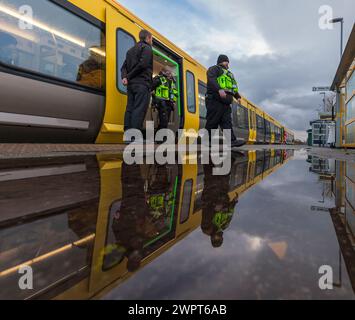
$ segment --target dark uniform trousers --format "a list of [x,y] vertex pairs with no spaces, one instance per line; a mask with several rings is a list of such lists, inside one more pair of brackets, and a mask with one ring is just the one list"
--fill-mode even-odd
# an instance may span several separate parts
[[141,84],[133,84],[128,86],[127,91],[128,89],[128,100],[126,112],[124,121],[125,131],[129,129],[135,129],[142,130],[145,117],[149,106],[151,95],[150,89],[147,85]]
[[172,107],[168,101],[159,101],[158,103],[157,101],[157,106],[159,117],[159,123],[158,130],[163,129],[167,129],[168,127],[169,122],[171,113],[173,108]]
[[206,128],[208,131],[211,138],[211,129],[218,129],[220,125],[222,130],[225,129],[231,129],[231,138],[232,142],[237,140],[233,132],[232,119],[232,110],[231,106],[223,103],[213,98],[206,97],[207,119]]

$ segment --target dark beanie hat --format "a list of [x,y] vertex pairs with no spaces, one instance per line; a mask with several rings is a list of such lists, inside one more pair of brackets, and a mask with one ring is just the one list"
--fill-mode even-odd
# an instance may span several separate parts
[[220,64],[224,62],[229,62],[229,60],[228,56],[222,54],[222,56],[221,54],[218,58],[217,64]]

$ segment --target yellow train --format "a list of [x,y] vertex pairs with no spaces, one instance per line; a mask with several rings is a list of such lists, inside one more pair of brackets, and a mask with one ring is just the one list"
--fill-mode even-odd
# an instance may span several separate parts
[[[209,221],[209,202],[213,201],[216,194],[215,189],[223,190],[223,204],[232,219],[237,199],[288,161],[293,155],[293,151],[268,150],[270,151],[252,151],[234,155],[230,173],[226,176],[208,176],[209,166],[196,163],[177,166],[140,165],[127,166],[119,155],[107,155],[34,159],[30,160],[16,159],[0,162],[0,170],[7,173],[1,176],[0,193],[9,195],[1,200],[0,233],[1,241],[0,286],[0,299],[85,299],[99,297],[126,280],[136,271],[154,260],[199,227],[206,233]],[[19,270],[22,265],[32,266],[35,286],[34,290],[21,290],[18,286]],[[134,260],[131,253],[138,250],[140,254],[139,261]],[[43,201],[44,195],[48,201]]]
[[[170,119],[169,127],[175,131],[184,128],[197,130],[204,125],[206,114],[205,100],[206,84],[206,68],[126,9],[113,0],[27,0],[25,7],[21,0],[2,0],[0,6],[0,84],[0,92],[2,99],[0,107],[0,142],[114,143],[122,142],[124,126],[124,116],[127,100],[126,89],[120,82],[120,72],[127,50],[135,44],[140,30],[144,28],[150,31],[154,37],[154,72],[156,75],[165,64],[174,68],[179,90],[178,106]],[[293,143],[294,137],[291,132],[253,103],[243,97],[241,105],[233,104],[233,124],[236,135],[250,144],[258,143],[271,144]],[[152,108],[148,111],[146,120],[154,120],[157,124],[157,114]]]

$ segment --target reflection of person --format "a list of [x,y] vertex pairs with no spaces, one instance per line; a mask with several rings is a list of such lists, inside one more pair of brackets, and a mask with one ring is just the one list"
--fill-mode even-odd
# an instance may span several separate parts
[[229,187],[230,175],[218,176],[213,176],[213,165],[204,165],[204,187],[202,195],[202,217],[201,228],[203,232],[210,237],[212,246],[216,248],[221,247],[223,243],[223,233],[228,227],[233,217],[235,205],[238,201],[238,193],[231,202],[229,196]]
[[115,213],[112,228],[116,238],[116,241],[126,249],[126,255],[128,259],[127,267],[130,272],[133,272],[139,268],[143,257],[143,249],[146,236],[144,233],[145,228],[144,228],[149,212],[145,198],[144,187],[144,181],[141,174],[139,165],[126,165],[124,162],[122,169],[122,201],[119,210]]
[[152,34],[146,30],[142,30],[139,35],[140,41],[127,52],[126,59],[121,69],[122,77],[122,82],[127,88],[128,99],[125,117],[125,130],[134,129],[143,130],[143,123],[149,106],[151,95],[152,78],[153,70],[153,52],[152,48],[153,40]]
[[156,107],[158,111],[159,115],[159,125],[158,129],[167,129],[171,113],[174,109],[178,98],[178,93],[174,78],[170,67],[165,66],[157,76],[153,80],[153,103]]
[[171,182],[169,178],[169,173],[167,167],[163,165],[152,165],[150,168],[149,173],[147,189],[147,195],[149,208],[151,213],[155,219],[161,220],[165,221],[165,220],[170,213],[173,203],[174,198],[173,189]]
[[16,65],[17,55],[16,47],[17,45],[17,41],[14,37],[9,34],[4,32],[0,32],[0,62],[10,65]]
[[90,50],[90,54],[89,58],[80,65],[77,76],[77,82],[84,85],[95,88],[103,89],[104,84],[103,81],[103,72],[104,68],[103,63],[103,57],[94,49],[99,50],[99,48],[92,47]]

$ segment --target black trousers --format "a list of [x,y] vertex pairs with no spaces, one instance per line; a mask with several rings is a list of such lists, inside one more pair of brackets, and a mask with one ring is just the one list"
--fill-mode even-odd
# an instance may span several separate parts
[[167,129],[168,127],[169,122],[171,113],[173,109],[169,102],[165,101],[158,101],[156,104],[159,116],[159,123],[158,130],[163,129]]
[[151,94],[150,89],[145,85],[135,84],[133,85],[129,85],[127,90],[128,96],[128,101],[125,116],[124,123],[125,131],[129,129],[134,129],[143,130],[143,125],[146,114],[149,106]]
[[218,129],[219,127],[223,130],[224,129],[231,129],[231,138],[232,142],[237,140],[233,131],[232,118],[232,110],[231,105],[227,105],[223,103],[212,98],[207,98],[206,101],[207,115],[207,119],[206,128],[209,132],[211,138],[211,129]]

